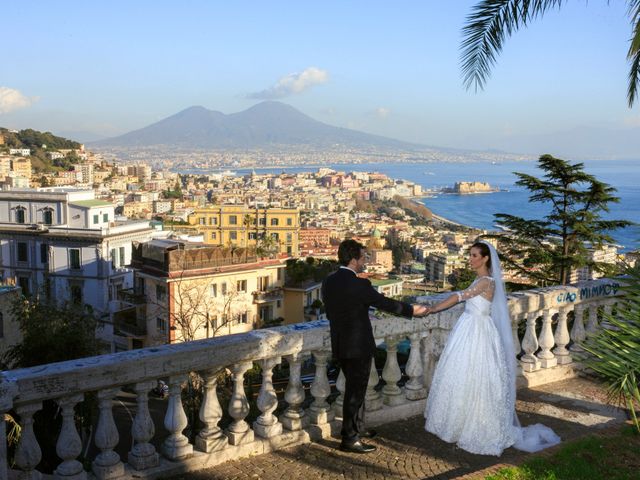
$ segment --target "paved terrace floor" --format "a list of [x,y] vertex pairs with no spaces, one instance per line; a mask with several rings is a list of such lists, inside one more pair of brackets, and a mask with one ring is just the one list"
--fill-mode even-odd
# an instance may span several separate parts
[[[339,439],[331,438],[262,455],[228,462],[211,468],[192,472],[173,478],[183,480],[229,480],[260,479],[264,480],[367,479],[431,479],[482,478],[490,470],[501,464],[515,465],[532,456],[509,447],[500,458],[470,454],[452,444],[447,444],[423,429],[424,419],[419,416],[377,427],[378,436],[367,442],[377,446],[377,452],[361,455],[344,453],[338,450]],[[627,420],[625,412],[607,405],[605,387],[590,379],[577,378],[519,391],[517,407],[522,425],[527,425],[540,422],[552,427],[564,441],[607,430]]]

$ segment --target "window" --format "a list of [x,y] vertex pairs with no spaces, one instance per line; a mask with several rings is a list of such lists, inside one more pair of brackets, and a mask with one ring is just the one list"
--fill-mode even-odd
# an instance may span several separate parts
[[286,239],[287,243],[291,243],[292,241],[292,233],[287,233],[286,235]]
[[70,286],[70,295],[72,303],[78,305],[82,304],[82,288],[80,285],[74,284]]
[[218,315],[213,315],[209,317],[210,327],[215,331],[216,328],[217,330],[218,324]]
[[255,240],[257,239],[257,235],[256,232],[249,232],[248,237],[249,240]]
[[43,211],[43,223],[46,225],[52,225],[53,221],[53,213],[51,209],[47,208],[46,207]]
[[281,280],[282,278],[282,274],[283,270],[282,268],[278,268],[277,271],[277,280]]
[[248,322],[248,312],[244,312],[238,315],[238,323],[243,324],[247,324]]
[[281,300],[277,300],[276,303],[277,308],[281,308],[281,302],[282,304]]
[[279,241],[279,234],[277,233],[271,233],[271,238],[276,241]]
[[235,215],[230,215],[229,218],[229,224],[232,225],[237,225],[237,216]]
[[69,265],[71,269],[80,269],[81,267],[80,250],[78,249],[69,249]]
[[160,301],[164,300],[166,295],[166,287],[163,285],[156,285],[156,299]]
[[106,213],[104,214],[103,215],[103,222],[107,223],[109,220],[108,214]]
[[217,238],[217,233],[215,232],[211,232],[211,239],[214,240]]
[[247,290],[247,280],[241,280],[237,281],[237,292],[246,292]]
[[269,285],[269,282],[270,278],[267,274],[267,276],[262,276],[258,278],[258,291],[266,291]]
[[98,224],[99,222],[99,214],[94,214],[93,217],[93,224]]
[[111,253],[110,258],[111,256],[111,262],[112,268],[117,268],[118,263],[117,260],[117,251],[114,247],[114,249],[111,249]]
[[286,249],[288,255],[292,255],[292,248],[291,246],[287,246]]
[[270,221],[271,226],[278,226],[279,224],[279,219],[277,218],[271,218],[271,223]]
[[209,224],[212,225],[217,225],[218,221],[217,223],[217,218],[215,217],[209,217]]
[[17,258],[18,262],[27,262],[28,260],[28,244],[25,242],[18,242],[17,245]]
[[213,297],[217,297],[217,284],[215,283],[210,285],[210,295]]
[[15,211],[16,213],[16,222],[20,224],[24,224],[25,222],[25,216],[26,218],[25,212],[26,212],[24,207],[16,207]]
[[19,276],[18,279],[18,287],[19,285],[22,291],[22,295],[27,296],[31,295],[30,294],[30,281],[29,277],[25,276]]
[[293,222],[292,224],[293,219],[291,217],[287,217],[286,222],[287,226],[292,226]]
[[262,226],[266,226],[267,222],[266,224],[266,218],[262,217],[259,220],[259,225]]
[[159,332],[166,333],[167,329],[167,324],[166,319],[165,319],[161,317],[157,317],[156,320],[156,328]]
[[48,244],[43,243],[41,244],[40,245],[40,251],[41,263],[44,264],[48,263]]
[[206,218],[204,217],[200,217],[199,220],[199,224],[201,225],[205,225],[206,223]]
[[224,297],[227,293],[227,284],[226,282],[222,282],[221,285],[221,293]]
[[121,266],[125,265],[125,247],[123,246],[124,247],[119,247],[119,266]]
[[237,240],[237,232],[235,231],[231,231],[229,234],[229,239],[232,240]]

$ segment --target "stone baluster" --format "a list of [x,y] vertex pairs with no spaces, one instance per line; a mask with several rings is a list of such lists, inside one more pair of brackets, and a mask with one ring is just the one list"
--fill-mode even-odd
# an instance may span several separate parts
[[375,388],[379,382],[379,375],[375,365],[375,361],[372,359],[369,377],[365,397],[364,408],[365,406],[365,411],[373,411],[381,409],[383,406],[383,399],[379,391],[375,390]]
[[586,330],[587,338],[597,333],[599,327],[598,322],[598,305],[592,301],[588,306],[589,313],[588,314],[588,320]]
[[608,300],[603,303],[601,328],[610,329],[614,329],[613,325],[608,320],[612,315],[615,303],[615,300]]
[[586,339],[586,333],[584,323],[584,305],[580,304],[577,304],[574,309],[574,320],[573,325],[570,336],[573,343],[570,347],[570,351],[578,353],[579,352],[583,352],[584,350],[581,345]]
[[99,412],[98,425],[95,432],[95,444],[101,451],[96,457],[92,464],[92,470],[97,479],[104,480],[111,479],[123,476],[125,472],[124,467],[119,455],[113,450],[117,445],[119,441],[119,434],[113,416],[113,400],[119,392],[119,388],[99,390],[97,397],[98,397]]
[[169,432],[169,436],[165,439],[162,445],[162,452],[169,460],[174,460],[183,458],[193,453],[193,445],[190,444],[187,437],[182,433],[188,424],[188,420],[182,404],[182,385],[187,379],[187,374],[170,376],[169,381],[169,396],[167,408],[164,420],[164,427]]
[[42,408],[42,402],[19,405],[16,410],[21,420],[21,433],[14,457],[15,466],[22,472],[19,475],[20,480],[39,480],[42,476],[40,472],[35,469],[40,462],[42,457],[42,453],[34,433],[33,426],[33,415]]
[[568,311],[567,307],[559,309],[557,323],[554,338],[556,346],[552,351],[555,356],[558,364],[564,365],[574,362],[569,351],[566,347],[570,341],[567,318]]
[[244,387],[244,373],[252,367],[252,362],[244,362],[236,364],[231,367],[232,374],[233,388],[228,410],[230,415],[234,420],[228,428],[227,435],[232,446],[250,442],[254,440],[254,432],[250,429],[249,425],[245,420],[250,410]]
[[408,375],[409,379],[405,386],[405,395],[408,400],[417,400],[426,398],[427,392],[423,382],[423,369],[421,351],[421,333],[414,333],[409,336],[411,344],[410,352],[406,367],[406,374]]
[[310,422],[315,425],[320,425],[328,423],[334,419],[334,414],[331,410],[326,400],[331,393],[327,375],[327,366],[330,353],[326,351],[317,351],[313,353],[315,364],[315,376],[311,388],[311,393],[314,399],[309,411]]
[[137,408],[131,431],[132,437],[135,442],[130,452],[128,452],[128,462],[135,470],[145,470],[159,465],[159,456],[154,446],[150,442],[155,433],[155,427],[149,411],[148,398],[149,391],[154,387],[155,382],[151,381],[136,383],[134,389],[136,394]]
[[383,399],[384,404],[392,406],[400,404],[404,402],[402,390],[396,383],[401,379],[402,375],[397,359],[397,346],[400,340],[396,337],[386,337],[385,342],[387,349],[387,354],[385,364],[382,373],[382,377],[386,384],[382,389]]
[[278,398],[272,383],[273,368],[281,363],[280,357],[274,357],[261,360],[260,363],[262,371],[262,382],[259,394],[257,400],[257,406],[261,413],[253,424],[253,429],[255,434],[263,438],[268,438],[276,436],[282,433],[283,427],[276,416],[272,414],[276,409],[278,405]]
[[309,421],[302,406],[305,399],[305,393],[301,378],[301,372],[302,356],[299,352],[285,357],[289,364],[289,379],[285,393],[285,400],[288,406],[280,420],[285,428],[292,431],[300,430],[308,425]]
[[540,361],[541,368],[550,368],[557,365],[557,360],[551,350],[554,345],[554,340],[552,328],[552,321],[553,311],[549,309],[545,309],[543,312],[543,322],[539,340],[538,340],[541,351],[537,355]]
[[220,370],[216,369],[212,369],[204,372],[200,372],[204,382],[203,400],[200,408],[199,417],[205,427],[198,434],[195,440],[195,446],[199,450],[207,453],[225,448],[228,444],[228,439],[218,424],[222,418],[223,411],[218,399],[217,392],[217,383]]
[[61,430],[56,445],[56,452],[58,456],[62,461],[55,470],[54,474],[54,478],[61,480],[85,480],[87,476],[82,464],[76,459],[82,452],[82,442],[76,428],[74,416],[74,409],[75,405],[83,400],[83,394],[77,394],[58,399],[57,402],[61,409],[62,413],[62,423]]
[[512,329],[513,342],[515,355],[518,356],[522,353],[521,343],[519,339],[518,332],[519,326],[521,322],[526,322],[527,317],[526,313],[522,315],[515,316],[515,321],[513,321],[511,325]]
[[338,390],[339,394],[332,406],[333,411],[334,415],[341,418],[343,414],[344,395],[346,384],[346,378],[344,375],[342,368],[341,367],[338,377],[336,381],[336,389]]
[[[5,439],[7,438],[5,414],[13,408],[13,400],[17,393],[16,383],[8,381],[4,375],[0,373],[0,439]],[[9,469],[7,461],[7,442],[3,440],[4,441],[0,441],[0,480],[8,480],[9,474]]]
[[531,372],[539,370],[541,368],[540,361],[535,354],[539,346],[536,331],[536,324],[538,316],[538,311],[534,312],[528,312],[526,315],[526,330],[522,342],[522,346],[523,354],[520,359],[521,365],[525,372]]

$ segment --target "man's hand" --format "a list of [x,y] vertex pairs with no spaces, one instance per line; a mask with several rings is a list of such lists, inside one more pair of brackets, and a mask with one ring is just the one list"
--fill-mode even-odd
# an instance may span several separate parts
[[413,304],[413,316],[416,317],[422,317],[427,315],[430,313],[430,309],[428,306],[420,304]]

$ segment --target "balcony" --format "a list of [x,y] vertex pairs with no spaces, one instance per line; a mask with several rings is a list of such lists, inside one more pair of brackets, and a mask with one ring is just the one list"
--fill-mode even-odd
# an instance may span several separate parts
[[122,336],[136,338],[144,338],[147,334],[147,330],[146,321],[144,313],[145,305],[132,305],[121,302],[122,306],[112,313],[112,317],[114,326],[114,334]]
[[147,302],[146,295],[140,293],[133,289],[125,289],[117,291],[118,300],[134,305],[146,305]]
[[[166,477],[215,466],[211,478],[250,478],[253,472],[271,471],[273,476],[281,476],[284,461],[288,478],[308,478],[319,471],[335,474],[326,478],[370,477],[421,478],[431,475],[446,479],[497,463],[495,458],[473,456],[428,436],[422,429],[426,397],[434,370],[448,335],[463,308],[462,304],[424,319],[407,319],[384,315],[372,319],[374,334],[387,353],[381,376],[385,386],[380,389],[378,372],[372,367],[366,398],[368,424],[382,425],[379,455],[355,458],[335,451],[337,440],[329,438],[339,432],[344,379],[341,374],[336,380],[337,398],[332,403],[328,371],[330,344],[327,322],[320,321],[125,352],[5,372],[0,377],[0,414],[14,409],[20,419],[23,433],[15,451],[15,464],[10,467],[4,455],[0,456],[0,478],[38,478],[41,448],[33,430],[34,414],[41,409],[43,400],[54,400],[60,405],[63,419],[56,450],[62,460],[56,475],[86,479],[85,465],[98,478],[149,478]],[[624,418],[619,411],[601,406],[597,387],[575,378],[582,368],[575,358],[582,350],[581,343],[600,328],[602,312],[612,313],[620,294],[617,280],[602,279],[577,286],[543,288],[510,295],[509,304],[521,370],[518,409],[526,414],[526,423],[548,422],[565,439]],[[100,409],[95,430],[96,455],[78,462],[82,450],[72,411],[87,393],[97,393]],[[181,395],[187,375],[195,371],[203,378],[204,394],[199,414],[202,424],[193,426],[194,442],[183,433],[188,423]],[[258,416],[250,425],[244,376],[255,362],[262,369],[262,381],[256,387]],[[281,408],[273,380],[273,368],[284,361],[290,367]],[[301,374],[304,361],[310,356],[314,361],[314,377],[307,406]],[[287,451],[241,463],[248,468],[237,468],[232,461],[304,444],[310,455]],[[162,401],[148,397],[158,378],[168,379],[169,398]],[[403,375],[398,360],[398,342],[408,339],[411,346]],[[218,386],[218,374],[228,368],[232,374],[230,384]],[[133,411],[131,420],[121,409],[125,393]],[[509,461],[523,456],[510,448],[499,461]],[[224,410],[229,413],[228,424],[220,428]],[[561,420],[553,416],[563,411],[568,413]],[[122,392],[123,387],[133,387],[133,393]],[[434,297],[422,297],[427,303]]]
[[263,303],[274,302],[278,300],[282,300],[284,295],[284,291],[282,287],[271,287],[266,290],[262,291],[258,291],[252,292],[253,298],[253,303],[258,304]]

